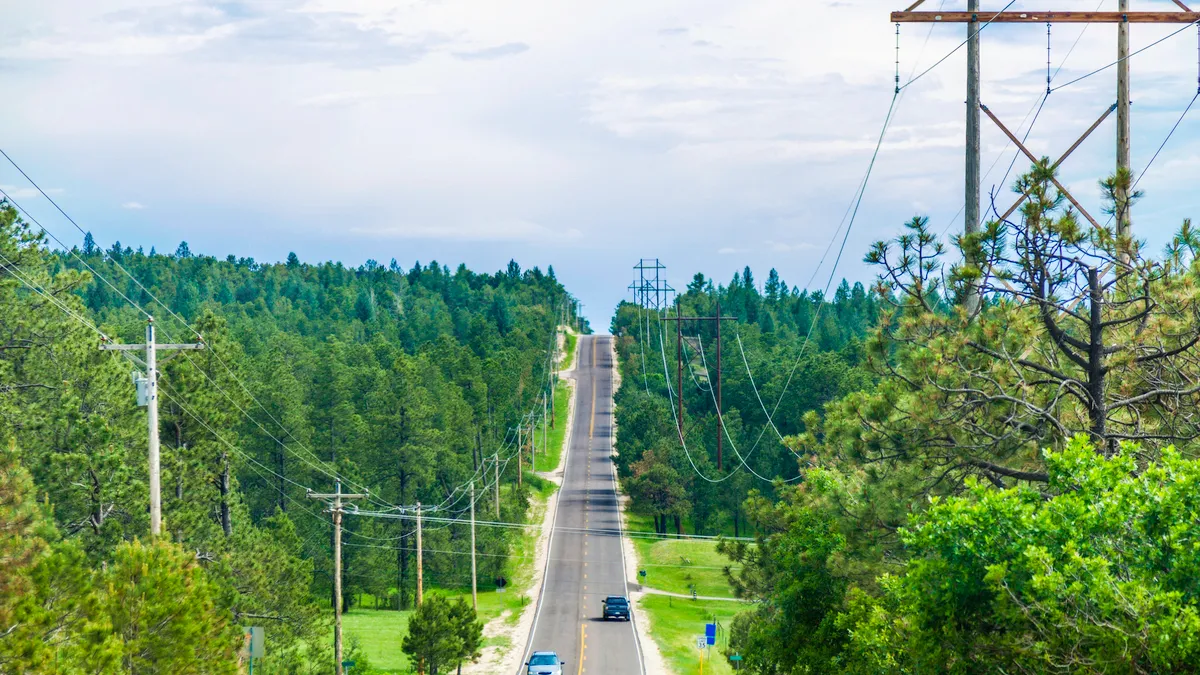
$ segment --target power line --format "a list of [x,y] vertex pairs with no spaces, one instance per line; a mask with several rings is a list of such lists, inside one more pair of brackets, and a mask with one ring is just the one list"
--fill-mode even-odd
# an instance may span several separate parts
[[1196,23],[1189,23],[1162,38],[1111,63],[1072,80],[1064,84],[1053,88],[1052,91],[1057,91],[1091,77],[1123,62],[1137,55],[1166,41],[1184,31],[1196,25]]
[[680,431],[680,441],[689,463],[697,475],[709,483],[720,483],[734,476],[742,468],[740,466],[722,477],[714,480],[703,474],[696,465],[687,446],[683,431],[682,422],[675,410],[674,398],[671,387],[669,373],[667,368],[665,352],[665,344],[662,335],[661,325],[659,333],[660,351],[662,358],[663,368],[669,399],[669,407]]
[[958,51],[987,27],[1001,14],[1012,6],[1016,0],[1011,0],[1008,4],[984,23],[972,34],[965,40],[936,62],[917,76],[911,79],[904,85],[898,88],[898,92],[907,88],[936,68]]
[[[723,415],[718,406],[717,412],[720,423],[719,425],[735,454],[748,471],[761,480],[773,483],[777,480],[787,483],[791,483],[799,480],[802,476],[798,475],[790,479],[776,478],[778,479],[770,479],[763,476],[753,469],[742,456],[738,450],[734,441],[728,431],[727,425],[723,422]],[[702,359],[707,369],[706,358],[702,342],[700,342],[700,351]],[[774,428],[774,424],[769,419],[768,423]],[[716,400],[714,395],[713,400],[715,405]],[[751,454],[747,452],[747,457]],[[780,439],[782,444],[782,436]],[[786,449],[786,443],[784,445]]]

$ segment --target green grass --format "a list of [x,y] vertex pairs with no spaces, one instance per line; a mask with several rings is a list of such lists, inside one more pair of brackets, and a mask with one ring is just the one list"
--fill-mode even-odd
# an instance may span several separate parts
[[577,336],[573,333],[567,332],[565,336],[564,354],[562,364],[559,370],[570,370],[575,356],[577,340]]
[[705,651],[704,673],[718,675],[735,672],[721,652],[725,645],[732,618],[738,613],[746,610],[748,606],[738,603],[719,601],[694,601],[664,596],[646,595],[638,601],[639,608],[650,618],[649,634],[659,648],[671,672],[681,675],[699,672],[700,652],[696,646],[696,636],[703,635],[705,624],[715,618],[719,626],[717,645]]
[[[639,569],[647,570],[647,576],[641,581],[644,586],[669,592],[691,594],[691,585],[695,584],[697,595],[715,597],[733,597],[733,593],[725,577],[723,568],[732,563],[729,559],[716,551],[716,540],[657,539],[632,537],[639,562]],[[632,532],[653,532],[651,517],[635,514],[628,514],[628,529]]]
[[639,568],[646,570],[647,576],[640,581],[645,586],[675,593],[690,594],[692,584],[699,596],[722,597],[733,597],[733,593],[724,575],[723,567],[730,564],[729,559],[716,551],[716,542],[709,540],[656,540],[633,538],[639,562]]
[[544,424],[539,424],[535,430],[535,439],[539,450],[536,459],[538,472],[553,472],[559,467],[564,446],[568,415],[571,385],[568,381],[562,380],[556,386],[554,396],[554,426],[547,431],[547,438],[548,450],[541,449]]

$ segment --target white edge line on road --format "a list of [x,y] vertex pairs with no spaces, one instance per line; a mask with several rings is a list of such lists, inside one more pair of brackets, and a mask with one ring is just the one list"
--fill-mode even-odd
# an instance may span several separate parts
[[[548,581],[550,564],[553,560],[553,543],[557,519],[562,506],[564,493],[567,486],[567,479],[570,459],[572,452],[572,440],[569,436],[566,440],[566,449],[563,461],[563,477],[551,525],[551,530],[547,542],[546,558],[538,601],[532,625],[530,629],[524,656],[518,669],[518,675],[526,671],[525,665],[531,657],[532,647],[545,597],[546,585]],[[582,345],[577,345],[574,366],[577,370],[579,366],[580,353]],[[572,396],[576,395],[579,387],[573,387]],[[577,428],[572,424],[572,432]],[[574,411],[579,411],[577,405]]]
[[[610,388],[612,403],[610,410],[609,445],[609,458],[612,475],[614,496],[617,507],[617,515],[619,537],[618,542],[618,549],[621,553],[622,573],[626,598],[629,599],[628,574],[623,547],[624,540],[622,510],[618,488],[618,480],[615,463],[612,458],[615,432],[615,392]],[[630,616],[629,621],[635,640],[635,650],[637,654],[640,672],[645,675],[646,668],[640,647],[640,637],[637,630],[636,621],[632,618],[633,605],[630,601]],[[615,336],[610,342],[611,355],[610,364],[611,369],[616,370]],[[610,375],[610,384],[614,381]]]

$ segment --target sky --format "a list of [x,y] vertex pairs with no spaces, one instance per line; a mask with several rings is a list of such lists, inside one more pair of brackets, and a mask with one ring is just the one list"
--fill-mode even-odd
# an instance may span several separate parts
[[[114,242],[169,251],[185,240],[194,252],[279,261],[293,251],[306,261],[438,263],[494,272],[515,258],[524,268],[552,266],[597,329],[604,331],[641,258],[660,258],[670,283],[680,289],[699,271],[721,283],[748,264],[761,282],[772,267],[792,286],[824,288],[843,235],[838,233],[873,154],[896,84],[896,28],[888,16],[909,0],[566,0],[43,0],[8,3],[0,30],[0,78],[7,92],[0,113],[0,145],[104,247]],[[905,25],[900,30],[899,68],[903,89],[833,279],[870,282],[874,273],[861,260],[871,242],[895,236],[912,216],[926,216],[939,233],[962,230],[965,70],[965,25]],[[1190,28],[1133,58],[1133,166],[1140,174],[1197,91],[1197,34]],[[982,101],[1022,136],[1046,90],[1047,35],[1044,25],[990,25],[982,32]],[[1200,214],[1194,186],[1200,167],[1200,109],[1189,113],[1138,186],[1147,193],[1134,215],[1135,233],[1157,252],[1186,217]],[[1115,99],[1115,68],[1051,93],[1027,139],[1034,154],[1059,156]],[[1115,61],[1115,27],[1060,24],[1051,28],[1049,54],[1056,87]],[[1115,163],[1115,115],[1061,167],[1064,183],[1097,219],[1103,208],[1097,183]],[[83,239],[10,165],[0,165],[0,187],[68,245]],[[1014,150],[985,116],[983,131],[984,192],[1010,203]],[[1095,10],[1095,0],[1014,0],[1011,10]],[[1179,27],[1134,25],[1132,48],[1145,47]],[[1134,0],[1134,9],[1172,11],[1171,0]],[[928,9],[965,10],[965,0],[926,0]],[[984,10],[1002,8],[1001,0],[984,0]]]

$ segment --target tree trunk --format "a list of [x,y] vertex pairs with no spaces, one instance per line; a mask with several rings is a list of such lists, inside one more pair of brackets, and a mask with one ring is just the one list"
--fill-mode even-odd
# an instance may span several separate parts
[[221,478],[219,482],[220,500],[220,516],[222,528],[225,536],[229,538],[232,534],[232,528],[230,504],[230,492],[231,488],[229,459],[227,454],[222,454],[222,461],[223,466]]
[[[409,568],[409,553],[404,539],[397,539],[398,565],[398,578],[397,599],[398,609],[402,611],[408,608],[408,601],[407,583]],[[407,496],[407,486],[409,477],[406,471],[400,470],[400,503],[404,503]],[[406,520],[400,520],[401,535],[406,534]]]
[[736,508],[733,513],[733,523],[735,532],[734,534],[735,538],[740,537],[739,522],[739,513]]
[[281,440],[278,444],[278,489],[279,493],[278,498],[278,507],[281,512],[286,512],[286,506],[285,465],[285,449]]
[[1088,408],[1091,425],[1091,430],[1097,449],[1106,454],[1112,454],[1106,438],[1106,425],[1107,409],[1105,401],[1105,385],[1104,348],[1102,317],[1103,296],[1099,278],[1099,271],[1091,267],[1088,272],[1090,314],[1089,319],[1088,388],[1090,402]]
[[678,515],[673,516],[676,533],[676,535],[682,535],[681,517]]

